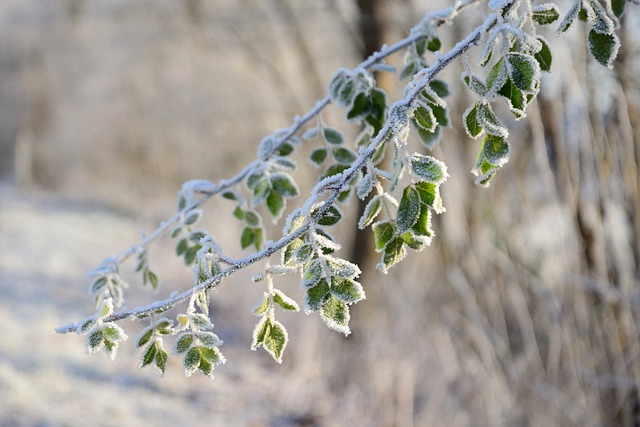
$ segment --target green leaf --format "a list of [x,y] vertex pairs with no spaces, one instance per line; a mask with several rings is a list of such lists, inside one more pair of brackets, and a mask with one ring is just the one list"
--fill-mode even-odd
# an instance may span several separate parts
[[430,38],[427,44],[427,49],[433,52],[440,50],[442,44],[439,38],[434,36],[435,37]]
[[276,173],[271,176],[271,186],[273,190],[279,195],[283,197],[289,198],[297,196],[299,192],[298,188],[296,184],[291,176],[283,173]]
[[402,198],[397,211],[397,217],[396,221],[398,233],[403,233],[408,230],[414,225],[418,218],[420,210],[420,197],[418,191],[410,185],[404,189]]
[[321,263],[319,259],[315,259],[305,266],[302,277],[302,287],[307,288],[312,287],[319,283],[323,276],[323,268]]
[[274,290],[273,298],[274,302],[284,309],[290,311],[299,311],[299,307],[297,303],[292,299],[285,295],[282,291],[278,290]]
[[176,255],[179,256],[183,255],[187,250],[188,248],[188,241],[185,237],[178,242],[178,243],[176,247]]
[[216,347],[223,344],[223,341],[215,334],[211,332],[205,331],[201,331],[196,334],[197,338],[201,341],[202,344],[208,347]]
[[269,306],[269,299],[268,294],[265,293],[263,299],[260,304],[256,306],[253,310],[252,314],[256,316],[262,316],[268,310]]
[[612,11],[617,18],[620,18],[623,14],[625,9],[625,5],[627,0],[611,0],[611,7]]
[[258,252],[262,248],[264,241],[264,228],[260,227],[257,227],[253,229],[253,230],[255,237],[254,242],[254,246]]
[[370,225],[378,215],[380,213],[382,205],[382,200],[380,195],[375,195],[367,204],[361,217],[358,223],[358,228],[363,229]]
[[521,118],[525,117],[525,109],[527,105],[527,101],[525,93],[513,85],[509,79],[508,79],[503,86],[499,92],[499,94],[506,98],[508,102],[509,109],[514,115],[517,120]]
[[286,246],[283,252],[283,264],[286,266],[291,266],[295,265],[292,262],[293,256],[299,246],[300,247],[303,243],[303,239],[297,239],[293,241],[293,242]]
[[346,74],[346,70],[340,68],[332,78],[330,82],[328,91],[332,101],[338,101],[339,99],[340,93],[343,86],[346,82],[348,78]]
[[449,95],[450,91],[447,83],[443,81],[438,79],[433,79],[429,84],[430,87],[438,96],[443,98]]
[[246,212],[245,210],[245,220],[248,225],[253,227],[261,225],[261,221],[259,216],[256,212],[251,210],[247,210]]
[[503,57],[494,65],[488,74],[486,84],[488,91],[496,91],[501,88],[505,81],[507,77],[507,71],[506,67],[505,58]]
[[201,211],[197,210],[195,210],[188,213],[183,222],[183,224],[188,225],[192,225],[197,222],[200,218],[201,214]]
[[370,112],[373,106],[373,102],[368,94],[361,92],[354,99],[352,107],[347,114],[347,120],[359,120],[367,116]]
[[167,360],[168,360],[168,356],[167,352],[163,349],[159,348],[157,351],[156,358],[156,366],[160,371],[163,375],[165,373]]
[[264,341],[264,339],[268,332],[271,326],[268,320],[268,316],[263,316],[254,328],[251,349],[256,350]]
[[599,63],[608,68],[612,68],[612,64],[616,57],[620,46],[620,41],[615,33],[609,34],[601,34],[593,29],[589,31],[588,39],[588,43],[590,51],[593,56]]
[[555,4],[549,3],[541,5],[532,8],[532,17],[533,21],[540,25],[548,25],[554,22],[559,19],[560,15],[558,7]]
[[477,113],[478,111],[478,103],[474,103],[471,107],[467,109],[463,115],[463,120],[464,128],[466,132],[470,137],[475,139],[481,134],[483,130],[478,121]]
[[337,299],[345,303],[355,303],[365,298],[365,294],[361,284],[353,280],[349,279],[331,278],[331,294]]
[[354,99],[356,87],[355,83],[352,79],[348,79],[342,86],[340,89],[338,99],[338,104],[344,107],[349,106]]
[[393,239],[385,246],[382,261],[383,262],[377,266],[381,271],[385,273],[393,266],[403,259],[406,255],[406,250],[404,247],[404,242],[401,237],[397,237]]
[[147,276],[150,283],[153,288],[156,289],[158,288],[158,283],[159,283],[157,275],[153,272],[149,270],[147,272]]
[[338,130],[330,127],[325,127],[323,130],[323,137],[326,142],[333,145],[340,145],[344,144],[344,137],[342,133]]
[[198,369],[201,361],[201,355],[198,347],[193,347],[187,352],[185,356],[184,361],[185,375],[189,376]]
[[431,150],[437,146],[440,141],[442,136],[441,131],[441,126],[437,126],[433,132],[429,132],[421,128],[417,129],[422,143],[429,149]]
[[412,58],[401,70],[399,74],[398,79],[401,81],[411,77],[418,71],[418,68],[416,63]]
[[371,107],[370,111],[366,118],[366,122],[372,126],[374,130],[374,134],[376,134],[380,131],[384,124],[387,105],[387,94],[381,89],[375,88],[370,92]]
[[350,317],[349,309],[347,304],[333,297],[329,297],[326,302],[322,305],[321,314],[322,319],[323,319],[328,327],[344,334],[349,335],[350,331],[348,324]]
[[480,79],[474,75],[465,75],[463,79],[469,88],[476,94],[481,97],[483,97],[488,93],[488,89]]
[[358,185],[356,193],[359,199],[364,200],[367,196],[373,189],[374,183],[374,179],[372,173],[366,173],[363,178]]
[[141,362],[139,366],[141,368],[146,366],[152,363],[154,360],[156,356],[158,348],[156,342],[155,342],[148,346],[143,355]]
[[[317,225],[328,226],[334,225],[340,221],[342,217],[342,213],[336,205],[331,205],[317,220]],[[317,208],[319,209],[312,210],[311,215],[315,217],[317,212],[321,208]]]
[[268,209],[273,217],[274,218],[279,218],[283,211],[285,206],[284,197],[279,194],[275,191],[271,191],[268,196],[266,202]]
[[316,149],[315,149],[310,153],[309,158],[310,162],[317,166],[321,165],[325,160],[329,151],[325,148],[318,148]]
[[136,347],[141,347],[149,342],[153,334],[153,329],[148,329],[145,333],[141,335],[136,344]]
[[282,356],[288,341],[288,337],[285,327],[279,322],[275,321],[265,336],[262,344],[265,349],[278,363],[282,363]]
[[582,0],[577,0],[569,10],[559,25],[557,32],[562,33],[567,31],[577,16],[581,8]]
[[313,248],[311,244],[303,244],[295,251],[294,258],[297,263],[301,263],[305,262],[309,259],[313,252]]
[[433,183],[425,182],[420,182],[414,185],[420,196],[421,203],[433,209],[437,213],[443,213],[445,210],[442,204],[442,200],[439,193],[439,187]]
[[275,153],[279,156],[281,156],[285,157],[292,153],[294,150],[294,146],[287,142],[283,142],[277,149]]
[[378,251],[382,250],[387,244],[396,234],[396,227],[394,221],[380,221],[382,222],[375,223],[372,227],[374,234],[376,249]]
[[359,275],[361,272],[357,265],[345,260],[328,256],[325,259],[327,266],[331,272],[332,276],[348,279],[352,279]]
[[237,194],[232,190],[227,190],[222,193],[222,197],[229,200],[235,201],[239,200],[237,198]]
[[205,347],[199,347],[200,354],[202,359],[207,361],[210,365],[215,365],[220,363],[222,359],[221,355],[218,349],[214,347],[213,348]]
[[337,147],[332,150],[332,154],[334,159],[339,163],[347,165],[350,165],[357,159],[357,155],[352,151],[346,148],[342,147]]
[[493,111],[490,105],[486,102],[482,102],[478,104],[477,115],[477,119],[481,127],[489,134],[504,137],[508,137],[508,131],[500,121]]
[[450,127],[450,120],[449,113],[447,108],[439,105],[433,104],[429,104],[437,121],[440,127]]
[[508,162],[510,155],[510,148],[506,139],[492,135],[487,135],[483,140],[482,151],[485,159],[492,165],[500,167],[501,166]]
[[195,261],[197,254],[201,247],[200,245],[194,245],[196,246],[189,247],[184,254],[184,259],[185,263],[187,266],[191,266]]
[[305,296],[305,311],[308,312],[318,311],[321,308],[330,292],[330,289],[326,279],[322,279],[314,286],[307,289]]
[[433,132],[438,124],[431,108],[427,104],[423,104],[418,106],[415,110],[414,115],[414,122],[417,127],[429,132]]
[[423,155],[415,152],[410,159],[410,167],[413,174],[421,179],[438,185],[444,182],[448,178],[447,168],[445,164],[431,156]]
[[537,62],[532,56],[515,52],[507,53],[507,69],[509,77],[513,84],[518,88],[526,92],[531,92],[535,91],[540,75],[540,67]]
[[538,40],[542,45],[542,49],[534,54],[534,57],[538,63],[540,67],[541,71],[550,72],[552,63],[552,54],[548,44],[544,38],[538,36]]
[[403,242],[409,247],[414,250],[421,251],[426,245],[430,244],[430,239],[419,236],[414,235],[411,231],[407,231],[401,235]]
[[103,330],[97,329],[91,333],[88,337],[87,341],[87,345],[90,353],[96,352],[103,345],[104,337]]
[[181,335],[176,341],[175,344],[175,352],[178,354],[183,353],[188,350],[192,346],[194,339],[193,335],[189,333]]

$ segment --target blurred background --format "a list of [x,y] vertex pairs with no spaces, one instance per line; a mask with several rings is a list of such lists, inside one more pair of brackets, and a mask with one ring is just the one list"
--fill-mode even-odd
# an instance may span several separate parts
[[[82,337],[56,335],[53,328],[93,313],[85,272],[129,246],[175,211],[175,196],[185,179],[227,179],[253,159],[259,139],[308,111],[325,93],[327,84],[337,67],[354,67],[376,49],[402,39],[424,14],[450,5],[449,1],[301,0],[138,0],[5,0],[0,3],[0,326],[0,426],[152,425],[263,426],[640,426],[640,108],[638,10],[630,7],[619,33],[623,44],[613,70],[603,69],[588,56],[585,25],[578,22],[562,37],[555,36],[555,25],[541,31],[555,51],[551,74],[543,77],[542,90],[523,121],[511,122],[506,107],[498,112],[509,125],[513,156],[487,189],[475,186],[470,171],[480,143],[465,136],[459,119],[473,99],[460,80],[461,64],[453,63],[441,76],[453,88],[449,101],[454,124],[433,154],[447,163],[451,177],[442,187],[446,213],[435,219],[436,238],[431,248],[411,255],[386,276],[374,269],[378,259],[366,235],[355,235],[355,205],[336,233],[344,246],[340,255],[361,262],[367,300],[352,307],[352,334],[346,338],[327,329],[317,315],[278,315],[289,331],[290,343],[281,366],[262,351],[249,351],[254,320],[249,312],[265,290],[249,281],[255,267],[228,279],[213,296],[212,315],[227,360],[212,381],[199,375],[184,379],[180,359],[171,359],[164,379],[153,369],[140,370],[132,340],[124,344],[113,363],[103,354],[87,357]],[[127,271],[132,287],[126,304],[132,307],[192,286],[192,275],[173,255],[173,242],[165,238],[152,247],[150,263],[161,279],[157,295],[138,285],[138,277]],[[232,203],[208,201],[203,224],[231,255],[243,256],[237,241],[242,225],[231,216]],[[480,23],[486,9],[473,7],[440,31],[445,51]],[[345,127],[339,109],[331,106],[323,115],[325,122],[355,136],[358,127]],[[403,86],[388,72],[377,79],[395,101]],[[275,284],[301,302],[297,280],[282,279]],[[313,175],[304,166],[295,175],[303,190],[311,187]],[[124,323],[131,338],[145,325]],[[389,65],[402,66],[402,54],[388,60]],[[270,227],[269,238],[277,238],[280,224]],[[305,147],[297,161],[304,164]]]

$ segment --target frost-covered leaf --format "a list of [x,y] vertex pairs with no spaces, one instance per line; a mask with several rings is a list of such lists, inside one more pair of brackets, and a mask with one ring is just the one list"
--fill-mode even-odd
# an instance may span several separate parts
[[429,85],[432,90],[440,97],[444,98],[450,94],[450,91],[447,83],[442,80],[436,79],[434,79],[430,81]]
[[309,160],[312,164],[316,166],[320,166],[326,159],[328,154],[328,150],[325,148],[317,148],[312,151],[309,155]]
[[339,91],[337,99],[339,105],[345,107],[351,105],[356,95],[356,85],[353,79],[348,79],[342,86]]
[[611,0],[611,9],[615,17],[619,19],[624,13],[625,10],[626,0]]
[[252,313],[256,316],[262,316],[268,310],[269,306],[269,297],[267,293],[264,293],[264,296],[260,303],[253,309]]
[[608,68],[612,68],[620,46],[620,42],[618,37],[615,33],[607,34],[602,34],[593,29],[589,31],[588,42],[590,52],[599,63]]
[[372,126],[374,134],[377,134],[383,126],[385,121],[386,116],[387,102],[388,102],[386,93],[381,88],[373,88],[370,93],[371,107],[365,119],[366,123]]
[[84,333],[86,332],[95,326],[98,322],[98,320],[93,316],[91,316],[78,323],[76,330],[77,333]]
[[256,211],[250,210],[246,210],[245,213],[244,219],[248,225],[253,227],[260,226],[261,224],[261,219],[259,215]]
[[414,250],[419,251],[431,243],[431,239],[427,237],[415,235],[412,231],[407,231],[400,236],[405,244],[409,247]]
[[483,145],[482,150],[484,157],[491,165],[499,167],[503,166],[504,164],[508,162],[510,155],[510,149],[508,141],[504,138],[492,135],[487,135],[483,140]]
[[478,103],[475,103],[467,109],[463,115],[463,123],[465,131],[470,137],[475,139],[481,134],[483,130],[478,120],[478,115],[477,117],[478,109]]
[[420,213],[418,220],[411,230],[413,234],[422,238],[426,238],[425,243],[430,245],[431,239],[434,235],[431,225],[431,213],[429,207],[426,205],[422,205]]
[[416,73],[420,70],[419,69],[416,62],[412,57],[411,60],[407,63],[404,66],[401,70],[397,78],[401,81],[411,77]]
[[293,257],[296,251],[303,243],[302,239],[297,239],[293,241],[293,242],[286,246],[282,253],[282,263],[286,266],[293,266],[296,260]]
[[493,93],[497,92],[504,84],[508,77],[508,72],[506,62],[504,56],[495,64],[489,72],[486,81],[486,85],[488,92]]
[[505,8],[505,7],[510,6],[514,3],[515,0],[490,0],[488,4],[489,8],[493,11],[500,11]]
[[[337,223],[341,220],[342,216],[342,212],[340,210],[336,205],[332,204],[321,216],[317,218],[317,224],[324,226],[329,226],[333,225]],[[320,208],[311,210],[311,215],[316,218],[317,213]]]
[[288,335],[284,326],[279,321],[274,321],[269,329],[267,334],[265,334],[262,344],[264,348],[275,360],[278,364],[282,362],[282,357],[288,341]]
[[518,120],[526,116],[525,109],[527,105],[527,95],[522,91],[513,85],[510,80],[507,80],[502,88],[500,89],[499,94],[505,97],[507,101],[509,109],[513,113],[516,120]]
[[185,376],[190,377],[199,367],[201,359],[201,355],[198,347],[194,347],[188,350],[186,354],[184,360]]
[[372,223],[380,212],[382,205],[382,199],[380,195],[375,195],[368,203],[365,208],[363,214],[359,220],[358,225],[359,229],[364,229]]
[[321,308],[330,292],[330,288],[326,280],[327,279],[322,279],[315,286],[311,287],[306,290],[305,299],[305,310],[307,313],[317,311]]
[[420,197],[417,190],[411,186],[407,186],[404,190],[397,212],[396,222],[398,233],[403,233],[408,230],[414,225],[418,218],[420,210]]
[[382,262],[377,266],[383,273],[387,273],[388,269],[392,267],[403,259],[406,255],[406,250],[404,247],[404,242],[401,237],[397,237],[389,241],[385,247],[383,253]]
[[341,164],[350,165],[357,159],[357,155],[351,150],[343,147],[337,147],[332,150],[332,156],[337,162]]
[[356,193],[359,199],[364,200],[367,196],[373,189],[374,183],[374,178],[371,173],[367,173],[359,183],[357,188]]
[[347,304],[331,296],[330,296],[322,306],[321,312],[321,316],[325,323],[330,328],[346,335],[350,333],[348,325],[350,318],[349,308]]
[[566,32],[569,28],[578,15],[582,4],[582,0],[577,0],[573,5],[567,12],[565,16],[559,25],[557,32],[560,33]]
[[181,354],[188,350],[192,345],[194,341],[193,334],[187,333],[180,336],[176,341],[174,346],[174,350],[176,354]]
[[156,367],[160,370],[161,374],[164,374],[166,369],[166,364],[168,359],[168,355],[166,351],[164,349],[160,348],[157,351],[155,361],[156,359]]
[[593,11],[593,18],[592,20],[593,30],[601,34],[612,35],[615,29],[615,25],[614,21],[610,18],[605,9],[598,1],[592,0],[586,0],[586,3],[590,6]]
[[347,112],[347,119],[351,121],[361,120],[367,116],[371,112],[373,105],[371,98],[368,94],[364,92],[360,92],[353,101],[351,109]]
[[424,130],[429,132],[433,132],[438,123],[437,122],[431,107],[424,103],[422,103],[415,109],[413,118],[416,126]]
[[430,104],[432,110],[437,122],[440,127],[450,127],[451,125],[450,121],[450,117],[448,108],[440,105]]
[[423,154],[415,153],[411,157],[410,162],[411,172],[417,177],[421,179],[438,185],[447,180],[448,174],[446,165],[442,162],[431,156],[421,155]]
[[366,298],[361,284],[353,280],[349,279],[331,278],[331,294],[337,299],[345,303],[354,303]]
[[263,342],[266,335],[269,331],[270,327],[268,316],[263,316],[259,321],[254,328],[251,349],[255,351]]
[[344,85],[348,79],[348,71],[341,68],[335,73],[330,82],[328,91],[331,98],[333,102],[338,102],[341,90]]
[[294,145],[288,142],[282,142],[279,146],[275,151],[276,155],[284,157],[290,155],[294,150]]
[[104,332],[100,329],[94,329],[88,336],[86,342],[89,354],[93,354],[100,350],[103,346],[104,340]]
[[511,81],[516,87],[526,92],[531,92],[535,91],[538,82],[540,78],[540,67],[537,61],[532,56],[515,52],[507,54],[507,64],[508,74]]
[[284,197],[275,191],[271,191],[268,196],[266,200],[267,207],[269,211],[274,219],[279,219],[285,207],[285,202]]
[[200,218],[202,214],[202,210],[198,209],[194,209],[187,213],[184,218],[183,223],[185,225],[192,225],[196,223]]
[[304,288],[314,287],[323,277],[323,270],[321,262],[319,259],[315,259],[305,266],[302,276],[302,282],[301,286]]
[[432,209],[439,214],[445,212],[439,190],[439,186],[429,182],[424,181],[415,184],[415,187],[418,192],[420,196],[421,203],[427,206]]
[[474,93],[480,97],[484,97],[488,92],[488,90],[484,83],[475,75],[464,75],[463,80],[467,85]]
[[438,125],[432,133],[421,128],[417,129],[422,143],[429,149],[431,150],[437,146],[441,139],[442,135],[441,126]]
[[439,51],[441,47],[442,44],[439,38],[435,36],[433,36],[428,40],[427,45],[427,49],[433,52]]
[[477,119],[481,127],[489,134],[497,136],[506,137],[508,136],[508,131],[500,121],[493,111],[489,103],[481,102],[483,103],[479,103],[477,110]]
[[150,327],[146,328],[145,328],[137,338],[136,343],[136,347],[141,347],[148,343],[153,335],[153,326]]
[[139,367],[140,368],[144,367],[150,364],[155,360],[158,348],[157,347],[156,342],[154,342],[148,346],[144,352],[142,357],[141,360]]
[[555,4],[551,3],[545,3],[547,4],[537,5],[532,8],[532,17],[533,21],[540,25],[547,25],[552,23],[559,19],[560,15],[559,9]]
[[202,331],[194,334],[200,342],[203,345],[207,347],[216,347],[222,345],[223,341],[215,334],[211,332],[207,331]]
[[286,310],[291,311],[299,311],[299,306],[294,300],[287,296],[281,291],[276,289],[273,294],[273,301],[281,307]]
[[282,173],[276,173],[271,176],[271,186],[274,191],[279,195],[287,198],[296,197],[299,193],[298,187],[293,179],[290,175]]
[[538,37],[538,39],[542,45],[542,49],[534,54],[534,57],[538,63],[540,67],[541,71],[550,72],[552,63],[552,54],[548,44],[546,40],[542,37]]
[[387,244],[396,234],[396,224],[392,221],[382,221],[375,223],[372,227],[374,234],[375,243],[376,247],[376,251],[381,251]]
[[310,244],[304,244],[297,248],[293,256],[294,258],[295,263],[303,263],[307,261],[311,256],[313,252],[313,246]]
[[334,145],[340,145],[344,144],[344,137],[342,133],[338,130],[330,127],[325,127],[322,133],[324,140],[328,143]]
[[341,259],[328,256],[325,259],[326,264],[330,271],[333,276],[348,279],[352,279],[356,277],[361,274],[361,271],[357,265],[346,260]]

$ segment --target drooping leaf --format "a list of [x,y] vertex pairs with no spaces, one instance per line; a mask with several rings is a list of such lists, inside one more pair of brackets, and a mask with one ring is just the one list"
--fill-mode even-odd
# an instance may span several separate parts
[[497,136],[506,137],[508,136],[508,131],[500,121],[493,111],[490,104],[483,102],[479,103],[477,111],[477,119],[481,127],[489,134]]
[[487,135],[483,140],[483,145],[482,149],[484,157],[490,164],[499,167],[508,162],[510,155],[510,148],[507,140],[501,137],[491,135]]
[[540,41],[542,45],[542,49],[534,54],[534,57],[540,66],[541,71],[550,72],[552,63],[552,54],[548,44],[544,38],[538,37],[538,41]]
[[582,0],[577,0],[573,5],[567,12],[565,16],[559,25],[557,32],[560,33],[566,32],[569,28],[578,15],[581,8]]
[[382,260],[382,263],[378,264],[378,268],[384,273],[387,273],[388,269],[392,267],[403,259],[406,255],[406,250],[404,247],[404,240],[400,237],[396,237],[387,243],[384,249]]
[[601,34],[593,29],[589,31],[588,42],[590,52],[599,63],[608,68],[612,68],[620,46],[620,42],[618,37],[615,33],[607,34]]
[[353,280],[349,279],[331,278],[331,294],[337,299],[345,303],[355,303],[365,298],[365,294],[361,284]]
[[448,176],[446,165],[442,162],[431,156],[421,155],[423,154],[415,153],[411,157],[410,162],[411,172],[422,180],[424,180],[438,185],[444,182]]
[[280,218],[281,215],[284,210],[285,206],[285,202],[284,197],[275,191],[270,191],[266,201],[267,206],[273,218],[276,219]]
[[510,111],[512,112],[516,120],[518,120],[526,116],[525,111],[527,103],[527,97],[525,93],[513,85],[509,79],[508,79],[503,86],[499,92],[499,94],[506,98]]
[[183,353],[186,351],[192,346],[194,339],[193,335],[189,333],[181,335],[176,341],[174,347],[176,355],[177,354]]
[[324,127],[322,133],[324,140],[328,143],[334,145],[340,145],[344,144],[344,137],[342,133],[338,130],[334,128]]
[[274,302],[284,309],[290,311],[299,311],[299,307],[297,303],[292,299],[284,294],[281,290],[274,290],[273,298]]
[[318,284],[312,287],[307,289],[305,296],[305,312],[312,312],[320,310],[330,292],[330,288],[326,280],[324,278],[318,282]]
[[408,230],[414,225],[418,218],[420,210],[420,197],[418,191],[410,185],[404,189],[402,198],[399,205],[397,213],[396,221],[398,233],[401,234]]
[[350,318],[349,308],[347,304],[331,296],[330,296],[322,306],[321,312],[321,316],[325,323],[329,328],[347,335],[351,332],[348,326]]
[[348,111],[347,116],[347,120],[360,120],[367,116],[370,113],[373,106],[373,103],[370,96],[364,92],[360,92],[353,101],[352,108]]
[[138,366],[141,368],[146,366],[150,364],[155,360],[157,352],[156,342],[155,342],[150,345],[147,348],[143,354],[140,365]]
[[381,251],[387,244],[396,234],[396,227],[394,222],[390,221],[382,221],[375,223],[372,227],[374,234],[376,249],[377,251]]
[[481,134],[483,130],[478,121],[477,113],[478,111],[478,105],[479,104],[475,103],[467,109],[463,115],[463,122],[464,128],[466,132],[470,137],[475,139]]
[[558,7],[554,4],[550,3],[539,5],[532,7],[532,17],[533,21],[540,25],[548,25],[554,22],[559,19],[560,15]]
[[253,309],[252,314],[256,316],[262,316],[268,310],[269,306],[269,298],[267,293],[264,293],[263,299],[261,301],[257,306]]
[[254,328],[251,349],[256,350],[264,341],[265,336],[266,336],[270,329],[269,316],[263,316],[259,321]]
[[314,149],[309,155],[309,158],[310,162],[316,166],[320,166],[325,160],[327,158],[328,150],[325,148],[316,148],[318,149]]
[[367,173],[359,183],[357,188],[356,193],[359,199],[364,200],[367,196],[373,189],[374,183],[374,179],[372,173]]
[[430,81],[429,85],[432,90],[440,97],[444,98],[450,94],[450,91],[448,85],[445,81],[437,79],[434,79]]
[[441,139],[442,135],[441,126],[438,125],[432,133],[421,128],[417,129],[422,143],[429,149],[431,150],[437,146]]
[[540,66],[536,60],[532,56],[516,52],[507,53],[507,68],[509,77],[512,83],[518,88],[526,92],[532,92],[536,89],[538,81],[540,77]]
[[198,368],[200,364],[201,359],[201,355],[198,347],[193,347],[185,354],[184,360],[185,376],[189,376],[195,372]]
[[382,204],[382,199],[379,195],[375,195],[367,204],[364,210],[363,214],[359,220],[358,225],[359,229],[363,229],[370,225],[375,219],[381,210]]
[[357,155],[351,150],[344,147],[337,147],[332,150],[332,156],[338,163],[346,165],[350,165],[357,159]]
[[295,197],[298,195],[299,191],[298,187],[291,176],[287,174],[283,173],[276,173],[271,176],[271,186],[273,190],[280,196],[288,198]]
[[274,321],[269,329],[267,334],[265,334],[262,344],[264,348],[275,360],[278,364],[282,362],[282,357],[288,341],[288,335],[286,330],[280,322]]
[[486,85],[488,92],[495,93],[501,88],[508,77],[507,65],[504,56],[494,65],[488,74],[486,82]]
[[428,132],[433,132],[438,124],[432,110],[428,105],[424,104],[420,104],[415,110],[413,118],[416,126]]

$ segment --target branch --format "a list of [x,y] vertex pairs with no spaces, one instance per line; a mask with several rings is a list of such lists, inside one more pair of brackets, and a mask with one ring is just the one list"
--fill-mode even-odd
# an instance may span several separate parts
[[[390,109],[389,117],[382,129],[365,150],[361,151],[357,160],[346,170],[339,175],[320,181],[314,188],[311,196],[305,203],[306,210],[310,210],[311,205],[315,202],[319,194],[327,190],[330,181],[331,192],[321,208],[298,229],[284,236],[274,243],[267,244],[266,248],[234,263],[210,279],[182,293],[146,306],[113,314],[103,319],[103,322],[112,322],[132,317],[143,318],[155,313],[163,312],[201,292],[216,287],[222,279],[281,250],[308,231],[329,208],[348,184],[368,161],[372,159],[376,152],[385,141],[394,135],[399,128],[406,126],[406,114],[420,94],[433,78],[453,60],[464,53],[474,44],[478,42],[484,30],[496,20],[491,14],[484,23],[478,27],[447,53],[439,56],[433,65],[423,70],[414,77],[412,88],[403,99],[395,102]],[[120,255],[123,259],[133,254],[141,247],[149,243],[187,212],[196,207],[212,196],[241,181],[255,165],[255,161],[230,180],[221,182],[212,190],[185,209],[164,223],[151,235],[138,245]],[[308,114],[294,122],[279,143],[283,142],[292,136],[308,121],[331,101],[327,96],[318,103]],[[368,67],[394,52],[416,41],[419,37],[414,35],[374,55],[358,67]],[[77,325],[71,324],[55,329],[59,333],[75,332]],[[480,0],[470,0],[462,3],[451,9],[456,13],[462,8]],[[438,22],[443,23],[447,21],[443,18]]]
[[[260,161],[254,161],[230,179],[222,180],[210,191],[202,192],[203,196],[165,221],[143,240],[109,259],[119,265],[149,245],[178,221],[188,212],[198,207],[212,197],[226,190],[240,182],[253,171]],[[426,15],[419,24],[412,28],[410,36],[388,47],[383,47],[380,51],[373,54],[366,60],[353,69],[354,73],[360,70],[366,70],[393,54],[407,47],[426,36],[423,32],[419,31],[425,24],[431,22],[437,27],[449,22],[458,14],[469,6],[482,1],[483,0],[465,0],[457,2],[454,6]],[[302,117],[296,117],[290,127],[279,130],[273,133],[282,135],[278,139],[267,160],[287,141],[292,137],[326,107],[331,103],[331,98],[327,96],[317,102],[315,106]]]

